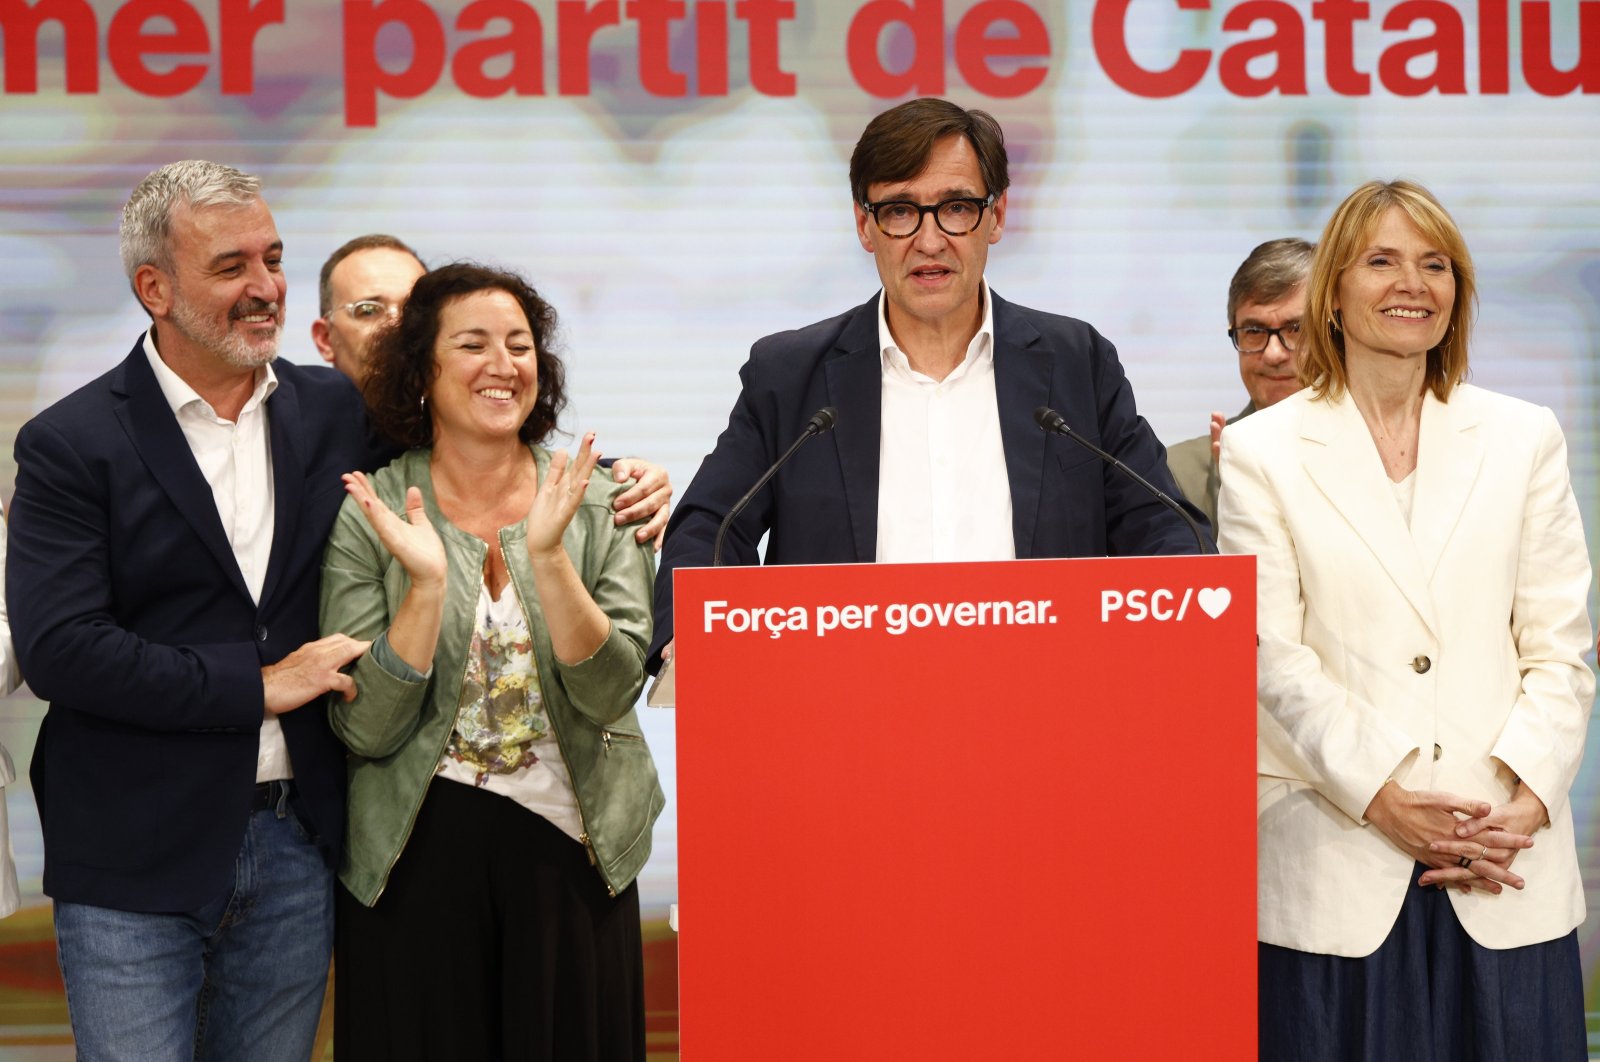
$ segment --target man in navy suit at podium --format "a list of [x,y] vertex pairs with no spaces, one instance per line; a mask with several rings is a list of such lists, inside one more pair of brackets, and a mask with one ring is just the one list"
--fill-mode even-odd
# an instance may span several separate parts
[[705,459],[670,524],[656,591],[656,654],[671,652],[673,568],[710,565],[718,525],[739,499],[798,437],[817,409],[833,406],[837,427],[803,446],[730,526],[724,555],[736,564],[753,564],[764,533],[767,563],[900,562],[1195,553],[1198,545],[1189,525],[1136,483],[1066,437],[1042,432],[1032,413],[1043,405],[1168,494],[1180,498],[1166,466],[1164,449],[1141,417],[1112,345],[1084,322],[1011,304],[990,290],[983,277],[988,251],[1003,235],[1007,219],[1007,160],[1001,128],[991,115],[932,97],[901,104],[871,120],[851,155],[850,180],[858,242],[875,257],[883,292],[843,315],[757,341],[741,371],[743,389],[713,452]]

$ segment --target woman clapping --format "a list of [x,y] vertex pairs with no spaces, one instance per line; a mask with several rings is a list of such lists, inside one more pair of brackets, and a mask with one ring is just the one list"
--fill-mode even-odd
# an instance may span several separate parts
[[551,349],[556,314],[521,277],[472,265],[451,265],[419,279],[398,321],[379,342],[365,393],[377,428],[411,449],[374,476],[346,475],[347,500],[329,543],[323,577],[323,628],[375,642],[355,666],[356,698],[332,706],[333,727],[351,750],[348,841],[342,865],[337,948],[337,1052],[341,1059],[639,1060],[644,1058],[642,959],[636,875],[646,859],[663,796],[632,707],[643,684],[653,573],[651,549],[614,524],[609,503],[619,487],[594,472],[599,455],[586,435],[573,458],[541,448],[563,405],[562,366]]

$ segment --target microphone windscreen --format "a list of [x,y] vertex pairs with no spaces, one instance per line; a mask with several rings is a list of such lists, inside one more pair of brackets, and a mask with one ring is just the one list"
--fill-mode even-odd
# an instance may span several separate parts
[[814,413],[807,423],[806,429],[808,433],[815,434],[824,433],[833,429],[837,420],[837,414],[834,407],[823,407]]

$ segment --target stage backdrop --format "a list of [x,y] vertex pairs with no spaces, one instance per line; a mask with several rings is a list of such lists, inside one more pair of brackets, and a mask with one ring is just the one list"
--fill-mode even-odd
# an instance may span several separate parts
[[[28,417],[117,362],[146,324],[117,263],[116,219],[128,191],[150,169],[177,158],[206,157],[259,173],[285,242],[290,294],[284,356],[309,362],[319,263],[347,237],[380,230],[403,236],[433,265],[467,257],[524,270],[560,310],[573,397],[564,428],[596,431],[607,454],[642,454],[665,464],[682,489],[725,421],[747,346],[759,336],[837,314],[875,294],[875,270],[853,235],[846,171],[851,144],[872,114],[913,95],[938,94],[995,112],[1006,129],[1013,176],[1005,238],[991,253],[989,280],[1007,299],[1088,319],[1117,344],[1145,415],[1169,443],[1204,431],[1211,410],[1236,411],[1245,402],[1224,328],[1227,279],[1255,243],[1286,234],[1315,238],[1331,207],[1361,180],[1406,176],[1425,182],[1457,216],[1477,260],[1482,301],[1472,363],[1475,382],[1553,407],[1568,435],[1575,482],[1594,541],[1596,340],[1600,329],[1600,0],[1322,0],[946,0],[476,0],[124,0],[20,0],[0,4],[0,494],[10,497],[14,432]],[[27,1000],[51,979],[48,945],[0,922],[0,940],[21,941],[0,964],[0,979]],[[32,796],[24,779],[8,792],[23,883],[38,916],[41,852]],[[676,843],[670,808],[642,883],[646,909],[658,918],[675,896]],[[0,1006],[0,1045],[60,1041],[60,1009]],[[1590,885],[1600,883],[1595,756],[1574,796]],[[21,765],[29,759],[41,707],[22,695],[4,703],[1,736]],[[669,788],[675,756],[671,715],[649,711],[645,724]],[[1582,930],[1592,993],[1595,983],[1597,914]],[[795,719],[796,748],[827,745]]]

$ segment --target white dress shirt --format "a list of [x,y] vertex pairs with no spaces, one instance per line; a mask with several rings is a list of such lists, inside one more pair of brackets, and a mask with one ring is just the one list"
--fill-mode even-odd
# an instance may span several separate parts
[[[274,491],[266,400],[278,386],[270,363],[257,371],[254,391],[234,422],[218,416],[213,407],[163,361],[155,348],[153,329],[145,335],[144,349],[155,376],[205,480],[210,486],[221,523],[252,599],[258,604],[269,560],[275,522]],[[257,782],[293,777],[288,751],[277,716],[264,714],[258,751]]]
[[986,282],[982,288],[983,318],[962,362],[941,382],[914,370],[888,328],[882,294],[878,307],[882,374],[882,391],[876,560],[884,562],[974,561],[1015,558],[1012,503],[1003,447],[994,377],[992,304]]

